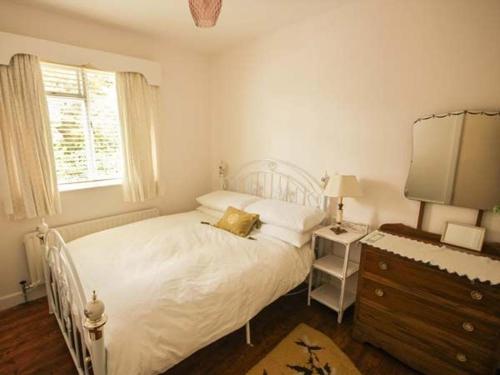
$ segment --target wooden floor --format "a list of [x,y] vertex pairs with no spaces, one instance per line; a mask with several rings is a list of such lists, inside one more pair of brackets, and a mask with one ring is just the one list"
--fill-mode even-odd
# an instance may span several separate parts
[[[305,293],[283,297],[262,311],[252,322],[252,337],[255,347],[250,347],[245,344],[245,334],[243,329],[223,338],[198,352],[166,372],[166,375],[235,375],[244,374],[287,335],[298,324],[303,322],[327,334],[351,359],[363,374],[376,375],[403,375],[416,373],[387,354],[369,345],[358,343],[351,338],[352,322],[352,308],[348,311],[341,326],[336,323],[336,313],[315,302],[308,308],[305,302]],[[48,315],[46,300],[40,299],[0,313],[0,375],[23,374],[72,374],[76,372],[54,317]]]

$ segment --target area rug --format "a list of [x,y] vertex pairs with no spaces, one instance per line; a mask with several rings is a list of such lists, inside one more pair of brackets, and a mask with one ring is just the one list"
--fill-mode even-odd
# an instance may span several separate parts
[[246,375],[348,375],[360,375],[359,371],[347,356],[336,346],[332,340],[322,333],[312,328],[305,324],[300,324],[255,366]]

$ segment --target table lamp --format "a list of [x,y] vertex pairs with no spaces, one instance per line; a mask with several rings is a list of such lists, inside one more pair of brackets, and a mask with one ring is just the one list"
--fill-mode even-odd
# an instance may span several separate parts
[[332,227],[331,229],[334,233],[339,234],[346,232],[341,226],[343,214],[343,198],[352,197],[359,197],[363,195],[359,184],[355,176],[349,175],[334,175],[329,181],[325,189],[324,194],[325,196],[333,198],[338,198],[338,208],[336,214],[336,226]]

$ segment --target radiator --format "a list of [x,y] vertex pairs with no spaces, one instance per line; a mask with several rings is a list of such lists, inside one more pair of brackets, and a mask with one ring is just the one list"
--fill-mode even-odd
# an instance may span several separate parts
[[[71,241],[89,234],[134,222],[159,216],[159,208],[153,208],[151,209],[141,210],[117,215],[90,220],[58,227],[55,227],[66,242]],[[31,286],[35,286],[44,283],[43,264],[43,250],[36,232],[30,232],[24,236],[24,244],[26,253]]]

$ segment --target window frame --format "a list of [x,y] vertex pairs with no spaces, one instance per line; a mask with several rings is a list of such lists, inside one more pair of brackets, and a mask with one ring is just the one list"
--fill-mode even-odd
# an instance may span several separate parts
[[[89,179],[84,181],[66,182],[60,183],[56,174],[58,189],[61,192],[71,191],[123,185],[124,170],[122,162],[121,177],[100,178],[96,178],[95,172],[96,164],[96,157],[94,145],[94,135],[92,129],[93,125],[89,113],[90,106],[87,91],[87,87],[85,70],[115,74],[115,72],[106,71],[90,68],[65,64],[61,64],[45,61],[41,61],[41,65],[49,65],[78,70],[78,88],[79,94],[69,93],[62,93],[46,90],[44,92],[48,103],[49,98],[62,99],[74,99],[82,102],[85,113],[84,112],[85,120],[82,129],[85,139],[85,147],[86,161],[88,164]],[[123,159],[123,146],[122,142],[123,138],[121,127],[119,125],[120,140],[119,144],[120,156]],[[49,115],[49,120],[52,133],[52,122]],[[117,102],[117,111],[119,110]]]
[[58,190],[61,192],[67,192],[80,190],[84,190],[98,188],[106,187],[119,186],[123,184],[123,179],[122,178],[118,179],[96,180],[93,181],[77,182],[61,184],[58,184]]

